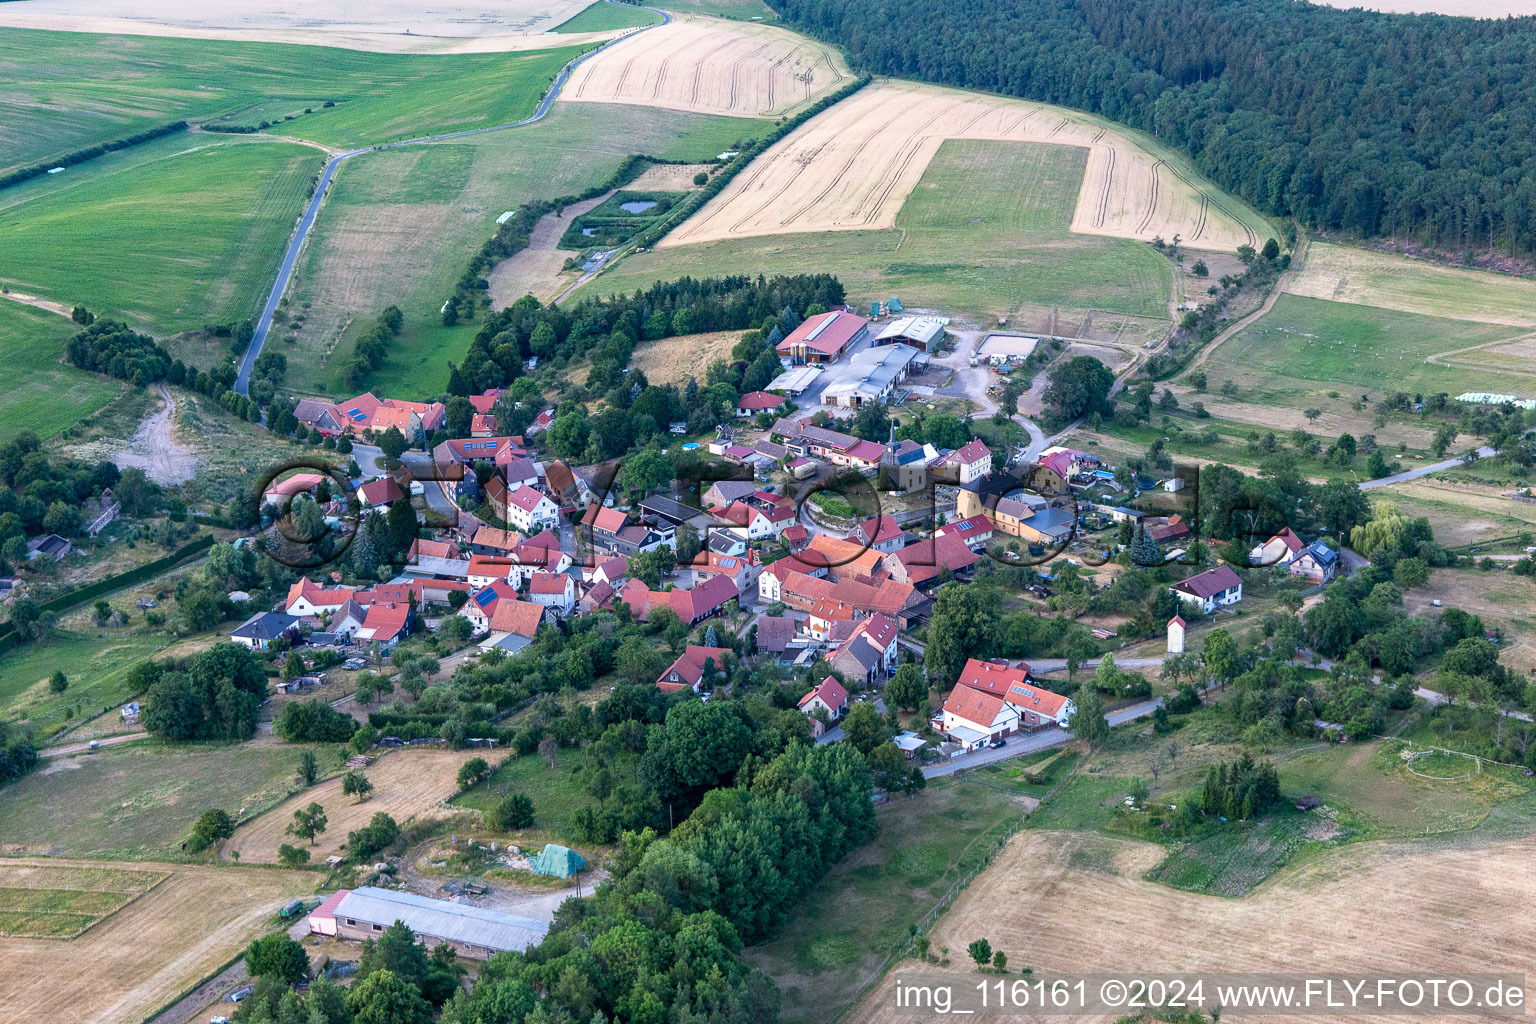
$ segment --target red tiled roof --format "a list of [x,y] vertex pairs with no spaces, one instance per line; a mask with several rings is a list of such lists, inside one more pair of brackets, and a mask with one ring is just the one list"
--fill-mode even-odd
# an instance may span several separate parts
[[546,495],[531,486],[523,486],[507,495],[507,504],[516,506],[530,513],[535,511],[542,502],[548,500]]
[[905,533],[892,515],[883,515],[867,519],[860,524],[860,531],[869,544],[874,545],[900,537]]
[[[703,674],[705,660],[712,660],[716,669],[724,669],[726,664],[725,658],[733,652],[723,648],[688,644],[684,651],[658,678],[657,685],[664,690],[671,691],[690,689],[698,684]],[[665,681],[675,670],[682,682]]]
[[823,702],[835,712],[840,708],[846,706],[847,700],[847,690],[835,677],[827,676],[818,686],[801,698],[797,706],[803,710],[813,699],[820,697]]
[[368,504],[373,505],[382,504],[398,500],[404,496],[399,484],[391,477],[383,477],[364,484],[358,488],[359,493]]
[[1225,591],[1241,583],[1241,579],[1229,566],[1221,565],[1175,584],[1175,589],[1203,600]]
[[489,627],[492,632],[506,632],[528,637],[534,636],[543,617],[544,607],[536,603],[517,599],[504,599],[498,601],[490,618]]
[[865,318],[839,310],[835,310],[808,318],[778,344],[777,351],[787,352],[798,344],[803,344],[809,349],[828,355],[841,351],[859,332],[867,327],[868,322]]
[[489,526],[481,526],[472,537],[472,544],[491,547],[509,551],[522,542],[522,535],[517,532]]
[[369,609],[360,631],[373,630],[369,639],[378,642],[386,642],[396,637],[404,628],[410,609],[408,604],[392,601],[375,601]]
[[593,505],[596,510],[591,517],[591,525],[594,529],[616,534],[627,524],[627,517],[623,511],[615,508],[609,508]]
[[563,595],[571,582],[571,578],[563,573],[534,572],[530,580],[530,593],[545,595]]
[[781,396],[768,392],[756,391],[742,395],[737,404],[737,408],[752,411],[767,411],[777,409],[787,401]]
[[420,557],[433,557],[449,559],[454,559],[458,557],[458,547],[452,543],[417,538],[413,542],[408,556],[413,559]]
[[943,710],[988,731],[1003,710],[1004,702],[1001,698],[982,690],[978,690],[964,685],[956,685],[944,703]]

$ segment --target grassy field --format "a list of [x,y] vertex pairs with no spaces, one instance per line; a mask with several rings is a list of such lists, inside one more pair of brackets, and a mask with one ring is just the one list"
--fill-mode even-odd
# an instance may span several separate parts
[[[195,819],[207,809],[222,808],[238,819],[274,805],[298,788],[295,777],[301,753],[305,746],[284,744],[196,745],[173,746],[148,741],[105,748],[93,754],[56,759],[0,791],[0,850],[10,853],[133,859],[176,856]],[[324,768],[334,764],[334,749],[317,749]]]
[[66,340],[77,331],[79,326],[55,313],[0,299],[0,364],[6,367],[7,383],[0,391],[0,444],[25,430],[47,439],[99,409],[123,389],[123,384],[101,375],[79,370],[62,361]]
[[[40,743],[69,724],[75,718],[91,716],[130,697],[123,680],[129,669],[171,641],[167,638],[137,636],[105,639],[60,631],[56,638],[42,644],[27,644],[0,656],[0,711],[7,720],[24,720],[33,724],[35,739]],[[56,669],[65,672],[70,687],[61,695],[49,692],[48,680]]]
[[7,102],[0,110],[0,172],[179,119],[201,122],[223,119],[232,124],[282,123],[274,130],[338,146],[366,145],[402,137],[504,123],[528,114],[558,69],[581,51],[572,47],[542,51],[441,56],[380,53],[312,46],[2,29]]
[[685,14],[698,14],[738,20],[761,20],[770,22],[778,20],[777,14],[762,0],[660,0],[650,6]]
[[[932,308],[980,319],[1000,315],[1038,314],[1043,310],[1096,310],[1165,324],[1173,277],[1169,263],[1146,246],[1129,240],[1073,234],[1069,231],[1087,158],[1083,149],[1030,143],[947,141],[941,147],[896,218],[896,229],[764,236],[698,243],[629,257],[585,287],[602,292],[633,290],[657,280],[721,272],[794,273],[813,268],[839,275],[856,307],[897,293],[908,308]],[[1133,335],[1149,330],[1144,323],[1128,328]]]
[[1477,345],[1511,339],[1528,332],[1519,327],[1448,319],[1287,294],[1281,296],[1267,315],[1214,350],[1205,368],[1213,390],[1228,379],[1237,383],[1246,401],[1299,408],[1309,404],[1326,409],[1330,385],[1376,394],[1400,390],[1411,393],[1528,390],[1529,377],[1509,378],[1487,370],[1428,362],[1429,357]]
[[1447,266],[1375,251],[1314,241],[1307,248],[1304,264],[1290,279],[1285,290],[1293,294],[1444,318],[1536,327],[1536,283],[1526,278]]
[[[446,385],[447,361],[459,359],[479,327],[478,320],[442,327],[439,312],[472,254],[494,233],[496,217],[530,199],[566,194],[603,182],[627,155],[638,152],[667,159],[704,160],[763,130],[763,122],[616,105],[556,104],[545,119],[530,127],[442,144],[368,154],[351,160],[338,176],[289,292],[288,319],[274,328],[273,339],[289,361],[291,387],[340,396],[354,336],[386,305],[396,302],[405,314],[405,329],[367,385],[378,393],[405,396],[441,392]],[[291,316],[304,312],[303,328],[293,332]]]
[[312,148],[288,143],[182,135],[151,143],[137,161],[76,167],[0,211],[0,267],[19,289],[150,327],[158,333],[188,330],[210,322],[228,322],[251,315],[275,270],[276,261],[309,194],[311,178],[322,164],[322,154]]
[[1410,518],[1424,517],[1428,519],[1438,542],[1449,547],[1477,545],[1498,539],[1514,537],[1522,532],[1536,532],[1536,506],[1503,497],[1504,489],[1439,480],[1429,477],[1381,488],[1371,494],[1373,501],[1394,503]]
[[101,862],[9,861],[0,866],[0,877],[21,877],[28,886],[42,879],[24,880],[31,873],[45,874],[55,885],[87,889],[126,884],[111,878],[165,879],[71,940],[0,937],[0,973],[6,980],[6,999],[0,1017],[6,1021],[66,1020],[102,1024],[142,1020],[232,958],[250,941],[264,933],[274,912],[290,899],[311,893],[319,876],[309,872],[159,864],[114,865]]
[[661,20],[656,14],[636,6],[611,4],[602,0],[598,0],[575,16],[548,31],[555,33],[600,32],[656,24]]
[[1024,811],[1021,803],[993,788],[945,778],[933,781],[916,799],[896,798],[878,809],[880,831],[876,838],[820,877],[778,938],[747,950],[747,960],[776,980],[783,996],[782,1020],[818,1024],[833,1015],[873,974],[910,926],[920,921],[945,893],[990,850],[997,836]]
[[533,799],[536,815],[535,828],[563,835],[570,814],[578,808],[594,802],[585,789],[586,781],[582,774],[583,758],[579,750],[560,752],[557,768],[552,770],[545,759],[537,755],[515,756],[504,760],[486,781],[452,799],[452,804],[485,812],[496,806],[504,797],[513,793],[522,793]]

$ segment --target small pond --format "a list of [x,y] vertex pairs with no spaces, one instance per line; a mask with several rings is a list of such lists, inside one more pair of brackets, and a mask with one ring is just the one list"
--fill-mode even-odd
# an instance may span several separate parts
[[637,200],[621,204],[620,209],[629,213],[639,213],[650,209],[658,205],[657,201],[647,200]]

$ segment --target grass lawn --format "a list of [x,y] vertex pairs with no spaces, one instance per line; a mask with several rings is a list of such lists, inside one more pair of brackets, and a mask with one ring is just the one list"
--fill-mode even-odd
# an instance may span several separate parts
[[1024,143],[949,140],[943,144],[897,216],[895,229],[767,236],[696,244],[628,257],[586,287],[602,292],[624,291],[689,274],[830,272],[848,287],[849,302],[857,306],[898,293],[908,308],[932,308],[980,319],[997,315],[1038,316],[1056,309],[1103,312],[1094,319],[1099,330],[1110,320],[1129,317],[1126,333],[1137,337],[1166,325],[1172,282],[1171,264],[1146,245],[1128,240],[1070,234],[1086,157],[1080,148]]
[[775,979],[784,997],[781,1018],[787,1022],[821,1022],[832,1016],[880,966],[893,947],[985,853],[1024,809],[1013,798],[992,788],[950,779],[939,779],[914,799],[899,797],[878,808],[880,831],[874,840],[820,876],[779,937],[746,950],[746,960]]
[[202,122],[225,118],[232,124],[279,123],[273,130],[339,146],[366,145],[402,137],[505,123],[527,115],[558,70],[582,50],[576,47],[527,52],[448,55],[389,54],[316,46],[2,29],[7,102],[0,110],[0,172],[180,119]]
[[511,757],[501,763],[488,780],[453,798],[452,803],[484,812],[496,806],[504,797],[513,793],[523,793],[533,801],[536,815],[535,828],[563,834],[570,814],[579,807],[595,802],[585,791],[587,781],[582,770],[584,758],[580,750],[561,750],[556,769],[551,769],[547,761],[537,754]]
[[1329,384],[1367,392],[1404,391],[1411,393],[1529,390],[1530,377],[1508,378],[1501,385],[1499,376],[1478,365],[1443,365],[1426,361],[1430,356],[1525,335],[1529,329],[1405,313],[1375,307],[1284,294],[1264,317],[1216,349],[1205,368],[1213,390],[1228,379],[1236,382],[1247,401],[1283,406],[1312,405]]
[[0,444],[8,441],[21,431],[30,431],[42,438],[50,437],[96,411],[124,389],[122,384],[114,379],[77,369],[62,360],[66,342],[80,327],[52,312],[0,299],[0,364],[6,368],[7,384],[0,392]]
[[[128,859],[176,858],[194,820],[205,810],[222,807],[239,821],[275,804],[299,789],[294,776],[304,746],[274,743],[226,745],[168,745],[147,741],[105,748],[95,753],[55,760],[0,790],[0,821],[4,821],[4,842],[22,852]],[[323,764],[334,763],[333,747],[315,748]]]
[[[376,393],[411,397],[440,392],[446,385],[448,360],[458,361],[479,328],[479,318],[450,328],[442,326],[439,312],[473,253],[495,232],[497,216],[528,200],[571,193],[604,181],[628,154],[641,153],[671,160],[704,161],[763,130],[763,122],[619,105],[555,104],[547,118],[528,127],[433,145],[366,154],[348,162],[337,178],[299,268],[272,339],[289,360],[289,387],[336,396],[353,393],[342,384],[355,337],[387,304],[397,303],[405,314],[405,327],[383,364],[365,384]],[[296,332],[292,323],[300,312],[305,320]]]
[[1224,825],[1219,831],[1176,849],[1147,874],[1149,879],[1177,888],[1227,897],[1242,896],[1304,851],[1322,849],[1322,843],[1308,841],[1308,830],[1318,823],[1318,817],[1285,809],[1251,821]]
[[322,154],[313,148],[288,143],[180,135],[147,145],[137,160],[78,166],[41,187],[33,183],[25,198],[0,209],[0,266],[19,289],[143,325],[158,333],[188,330],[210,322],[229,322],[250,316],[275,271],[276,261],[309,194],[310,180],[322,164]]
[[604,0],[598,0],[571,18],[548,31],[555,33],[573,33],[607,31],[656,24],[662,19],[651,11],[633,5],[608,3]]
[[[172,641],[168,638],[136,636],[103,639],[60,630],[55,639],[41,644],[26,644],[0,656],[0,711],[8,721],[27,720],[35,727],[34,739],[39,744],[74,720],[96,714],[129,698],[124,678],[129,669]],[[70,684],[62,695],[49,692],[48,680],[56,670],[64,672]]]
[[1372,501],[1393,503],[1409,518],[1428,518],[1437,543],[1453,548],[1471,545],[1484,545],[1499,538],[1512,538],[1523,532],[1536,532],[1536,506],[1503,497],[1503,489],[1467,483],[1456,483],[1428,477],[1370,491]]

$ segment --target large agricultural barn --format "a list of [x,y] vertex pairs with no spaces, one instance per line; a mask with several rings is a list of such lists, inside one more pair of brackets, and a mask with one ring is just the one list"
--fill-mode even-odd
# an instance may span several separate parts
[[498,952],[521,951],[542,940],[549,928],[546,923],[487,909],[375,887],[364,887],[354,890],[340,890],[309,914],[311,932],[357,940],[373,938],[397,921],[403,922],[429,947],[449,943],[459,955],[482,960]]

